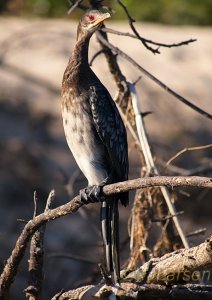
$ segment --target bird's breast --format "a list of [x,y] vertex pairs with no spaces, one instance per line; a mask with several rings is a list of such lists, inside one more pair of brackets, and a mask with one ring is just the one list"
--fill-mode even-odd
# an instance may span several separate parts
[[105,150],[97,133],[94,126],[93,122],[92,115],[89,111],[89,107],[84,106],[80,105],[75,105],[71,107],[73,108],[63,106],[62,111],[63,123],[66,139],[69,147],[78,165],[88,180],[90,184],[98,184],[108,176],[107,164],[107,160]]

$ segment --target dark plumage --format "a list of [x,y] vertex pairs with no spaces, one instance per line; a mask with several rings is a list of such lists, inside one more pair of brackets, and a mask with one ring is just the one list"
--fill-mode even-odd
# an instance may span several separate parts
[[[92,10],[83,15],[79,23],[77,35],[77,42],[74,49],[64,74],[62,85],[62,112],[64,129],[67,141],[70,148],[77,163],[87,179],[89,186],[100,185],[127,180],[128,178],[128,152],[126,130],[115,103],[107,90],[88,65],[88,49],[90,37],[101,26],[102,22],[110,16],[108,13],[102,13],[96,10]],[[106,254],[106,260],[108,271],[113,273],[115,282],[117,282],[119,277],[118,231],[118,201],[114,196],[108,198],[106,202],[103,202],[101,211],[102,231]],[[128,193],[124,193],[118,197],[123,205],[127,205],[128,201]]]

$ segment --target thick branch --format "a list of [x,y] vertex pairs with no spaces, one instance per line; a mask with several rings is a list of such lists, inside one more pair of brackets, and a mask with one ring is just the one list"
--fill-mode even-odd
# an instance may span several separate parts
[[[181,249],[165,255],[158,259],[153,259],[146,263],[141,267],[135,271],[131,272],[126,276],[126,280],[132,280],[136,282],[143,283],[165,284],[167,285],[176,284],[182,282],[186,283],[194,281],[209,281],[210,277],[210,272],[209,270],[212,266],[212,236],[203,243],[198,246],[188,249]],[[204,270],[208,270],[201,274],[200,271]]]
[[165,186],[173,188],[173,187],[182,186],[186,186],[205,187],[212,188],[212,178],[195,176],[188,177],[184,176],[178,176],[174,177],[168,176],[156,176],[154,177],[140,178],[118,183],[105,186],[103,190],[105,194],[105,195],[109,195],[127,191],[142,188],[144,188],[156,186]]
[[[86,286],[67,292],[62,293],[57,299],[62,300],[82,299],[86,300],[95,299],[113,299],[114,296],[119,299],[140,299],[144,300],[155,299],[175,299],[179,300],[200,299],[204,296],[204,299],[211,299],[212,295],[212,286],[189,284],[187,283],[194,281],[198,282],[200,280],[206,282],[210,280],[210,272],[205,270],[212,267],[212,237],[205,242],[196,247],[188,249],[182,249],[165,255],[159,259],[152,259],[137,270],[130,273],[122,280],[120,287],[113,287],[109,285]],[[177,283],[181,283],[183,282],[188,284],[176,286]]]
[[114,289],[110,286],[103,285],[82,287],[75,290],[60,293],[60,295],[53,297],[52,300],[76,300],[81,299],[86,300],[105,299],[103,300],[109,299],[132,300],[153,300],[157,299],[164,300],[192,300],[196,299],[212,300],[212,286],[197,285],[193,284],[168,286],[162,285],[150,284],[146,284],[142,285],[131,283],[122,283],[120,288],[116,290],[116,295],[114,295]]
[[[19,264],[23,257],[28,243],[30,238],[35,232],[38,228],[47,222],[66,215],[75,212],[82,206],[91,202],[83,202],[80,196],[76,196],[75,198],[66,204],[53,209],[43,213],[37,216],[28,222],[25,226],[20,236],[17,241],[14,249],[9,259],[8,259],[0,278],[0,297],[2,296],[12,283],[14,281],[18,268]],[[205,177],[174,177],[156,176],[158,177],[141,178],[113,184],[105,186],[103,189],[103,193],[106,195],[110,195],[120,193],[126,191],[140,188],[144,188],[156,186],[160,186],[164,185],[169,187],[182,186],[192,186],[201,187],[212,188],[212,179]]]

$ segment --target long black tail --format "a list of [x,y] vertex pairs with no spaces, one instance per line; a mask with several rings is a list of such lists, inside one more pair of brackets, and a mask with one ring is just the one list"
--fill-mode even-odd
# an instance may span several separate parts
[[101,215],[102,233],[105,250],[106,264],[107,270],[112,276],[114,283],[118,283],[119,282],[120,274],[120,269],[119,246],[119,219],[118,204],[118,200],[113,198],[110,198],[106,200],[108,201],[102,203],[101,211]]

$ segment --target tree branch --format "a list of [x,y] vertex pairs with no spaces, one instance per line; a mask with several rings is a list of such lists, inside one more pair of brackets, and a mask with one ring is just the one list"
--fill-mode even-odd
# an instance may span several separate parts
[[67,13],[68,14],[70,15],[77,7],[83,10],[87,10],[88,8],[88,7],[81,4],[83,1],[84,0],[78,0],[75,2],[71,0],[68,0],[68,1],[71,5]]
[[[113,299],[114,296],[119,299],[140,299],[144,300],[155,299],[165,299],[163,300],[175,299],[179,300],[200,299],[204,296],[204,299],[211,299],[212,295],[212,286],[189,284],[187,283],[194,281],[198,282],[200,280],[204,282],[210,281],[210,272],[205,270],[212,267],[212,237],[198,246],[188,249],[182,249],[165,255],[158,259],[153,259],[143,265],[143,266],[132,272],[128,272],[127,276],[124,276],[119,287],[103,284],[82,287],[71,291],[62,293],[58,299],[59,300],[63,300],[82,299],[86,300],[91,299]],[[177,283],[181,283],[183,282],[188,284],[175,286]],[[125,270],[121,271],[123,275]]]
[[[139,140],[142,147],[143,153],[147,168],[147,176],[150,174],[157,176],[160,175],[159,171],[154,161],[151,151],[141,112],[141,105],[140,105],[136,89],[133,84],[129,83],[131,94],[132,104],[135,116],[135,121],[137,129]],[[162,186],[160,189],[164,199],[166,203],[164,206],[164,202],[158,195],[158,200],[156,204],[156,208],[160,217],[165,217],[167,213],[167,206],[169,211],[169,212],[173,217],[173,221],[177,231],[181,239],[182,243],[185,248],[189,248],[189,244],[182,227],[176,214],[176,209],[174,203],[172,202],[171,195],[166,187]],[[163,229],[163,237],[165,238],[159,240],[159,248],[163,247],[166,249],[165,245],[168,245],[169,253],[171,249],[174,250],[175,242],[173,238],[174,234],[173,226],[172,222],[165,222]]]
[[173,96],[200,114],[212,120],[212,115],[209,113],[203,110],[180,95],[166,85],[145,69],[134,60],[127,54],[121,50],[110,43],[101,36],[100,33],[97,32],[98,39],[100,40],[102,44],[111,49],[114,53],[119,55],[128,61],[141,72],[156,83],[165,90]]
[[130,26],[135,35],[141,42],[144,46],[154,54],[160,54],[159,49],[157,48],[155,49],[148,45],[146,41],[144,39],[143,40],[133,24],[135,21],[131,16],[129,13],[128,9],[127,8],[120,0],[116,0],[117,3],[121,6],[125,13],[128,19],[129,23]]
[[114,293],[114,289],[110,286],[104,285],[93,286],[93,285],[88,286],[67,292],[62,293],[57,297],[53,297],[52,300],[76,300],[81,299],[85,300],[98,299],[105,299],[136,300],[153,300],[157,299],[164,300],[191,300],[198,299],[211,300],[212,296],[212,286],[197,285],[193,284],[168,286],[156,284],[145,284],[141,285],[127,282],[128,283],[122,283],[120,288],[116,288],[116,293]]
[[176,43],[167,44],[153,41],[140,36],[140,38],[139,38],[135,35],[128,32],[122,32],[106,27],[104,28],[102,28],[101,31],[117,35],[121,36],[125,36],[130,37],[135,39],[139,39],[144,41],[144,42],[159,46],[160,47],[172,48],[173,47],[179,47],[185,45],[187,45],[198,40],[194,39],[190,39]]
[[187,147],[183,149],[178,152],[167,161],[166,165],[169,165],[174,160],[184,153],[189,151],[202,150],[207,149],[212,147],[212,144],[206,144],[208,145],[199,146],[191,147]]
[[142,284],[142,285],[126,282],[128,283],[122,283],[120,287],[116,289],[116,293],[114,293],[114,288],[110,286],[104,285],[100,285],[96,286],[92,285],[83,287],[78,289],[66,292],[63,292],[54,296],[51,300],[76,300],[81,299],[86,300],[105,299],[136,300],[153,300],[157,299],[164,300],[200,300],[198,299],[211,300],[212,298],[212,287],[196,284],[177,285],[169,286],[154,284]]
[[[120,0],[116,0],[117,3],[121,6],[125,13],[128,19],[129,23],[130,26],[135,35],[135,36],[128,34],[128,36],[136,38],[141,41],[142,44],[150,51],[154,54],[160,54],[159,48],[160,46],[165,47],[170,47],[168,48],[181,46],[183,45],[187,45],[192,42],[196,41],[196,39],[192,39],[176,44],[168,44],[157,43],[150,40],[148,40],[140,36],[139,32],[138,32],[133,24],[135,21],[131,16],[126,6]],[[158,48],[153,48],[147,44],[150,44],[148,43],[159,46]]]
[[173,187],[182,186],[188,186],[203,187],[212,188],[212,178],[195,176],[188,177],[184,176],[178,176],[174,177],[168,176],[156,176],[154,177],[140,178],[118,183],[113,184],[105,186],[103,189],[104,194],[107,195],[115,194],[131,190],[156,186],[165,186],[173,188]]
[[[41,295],[42,291],[42,287],[44,274],[43,269],[44,244],[44,236],[46,227],[47,226],[43,225],[36,231],[32,237],[30,245],[30,251],[29,266],[28,271],[29,269],[29,275],[28,286],[24,291],[26,295],[26,297],[30,300],[38,300],[42,299]],[[56,193],[52,190],[49,194],[46,205],[45,212],[49,210],[51,206],[54,199],[55,194]],[[35,206],[33,219],[36,216],[37,212],[37,198],[36,193],[35,191],[34,198],[34,200]]]
[[[24,255],[26,248],[31,236],[33,235],[38,228],[47,222],[75,212],[82,206],[92,202],[82,200],[80,196],[76,196],[76,197],[66,204],[45,212],[37,216],[28,222],[25,226],[23,230],[16,243],[15,247],[6,263],[3,271],[0,278],[0,297],[4,295],[9,289],[14,280],[20,263]],[[103,187],[103,192],[105,196],[109,195],[116,194],[131,190],[156,186],[160,186],[164,185],[172,188],[179,186],[193,186],[201,188],[205,187],[208,188],[212,188],[212,178],[193,176],[195,177],[174,177],[159,176],[155,177],[140,178],[123,182],[108,185]],[[95,202],[106,200],[105,199],[98,199],[100,200]]]
[[212,236],[203,243],[198,246],[192,248],[186,249],[181,249],[165,255],[158,259],[153,259],[144,264],[143,266],[138,269],[134,271],[129,273],[125,278],[126,280],[130,280],[141,283],[145,283],[164,284],[169,285],[178,283],[182,282],[186,283],[199,280],[203,281],[211,279],[209,274],[204,274],[205,278],[201,278],[200,271],[208,269],[209,270],[212,266]]

